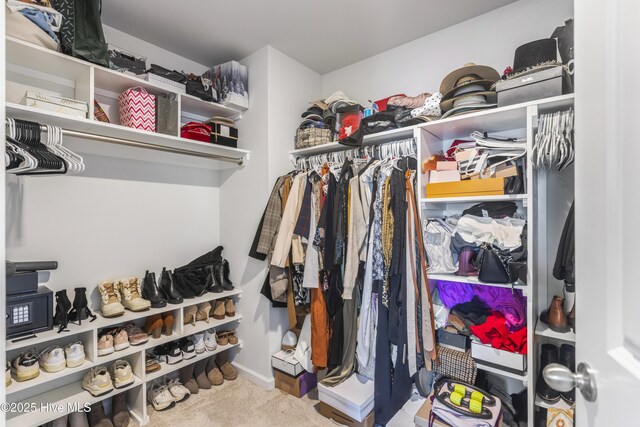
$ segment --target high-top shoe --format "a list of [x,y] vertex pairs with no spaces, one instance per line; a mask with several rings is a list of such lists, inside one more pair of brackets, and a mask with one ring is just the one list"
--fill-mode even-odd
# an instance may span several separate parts
[[165,298],[169,303],[174,304],[179,304],[183,302],[183,298],[178,291],[174,282],[174,277],[172,272],[163,267],[159,287]]
[[124,306],[121,304],[121,300],[119,286],[115,283],[111,281],[106,281],[99,284],[98,289],[101,296],[101,311],[104,317],[115,317],[124,314],[125,310]]
[[131,278],[121,280],[120,284],[122,292],[122,303],[125,308],[135,312],[138,312],[148,310],[151,306],[151,302],[141,297],[139,280],[136,276]]
[[55,294],[56,305],[56,309],[53,321],[54,326],[60,325],[57,333],[67,330],[68,322],[68,313],[72,306],[71,302],[68,298],[66,288],[65,290],[57,291]]
[[557,403],[560,399],[560,393],[549,386],[544,379],[543,371],[546,366],[552,363],[558,363],[558,348],[552,344],[544,344],[541,346],[540,357],[539,374],[538,376],[536,390],[537,395],[546,402],[552,404]]
[[225,290],[232,290],[234,289],[233,284],[230,279],[230,268],[228,260],[224,259],[223,259],[222,263],[223,269],[223,281],[222,285]]
[[155,273],[146,270],[144,281],[142,287],[142,297],[147,300],[151,302],[151,307],[156,308],[161,308],[167,305],[166,301],[160,292],[157,285],[155,277]]
[[91,311],[88,307],[88,303],[86,295],[86,287],[78,287],[74,289],[75,293],[74,300],[72,306],[72,310],[68,313],[68,317],[70,321],[78,320],[78,324],[81,325],[81,321],[90,318],[90,322],[96,320],[97,316],[93,315]]
[[[568,344],[564,344],[560,346],[559,355],[559,363],[567,367],[571,372],[575,372],[575,346]],[[566,392],[561,392],[560,394],[562,398],[567,404],[572,405],[575,403],[575,389],[570,390],[572,391]]]

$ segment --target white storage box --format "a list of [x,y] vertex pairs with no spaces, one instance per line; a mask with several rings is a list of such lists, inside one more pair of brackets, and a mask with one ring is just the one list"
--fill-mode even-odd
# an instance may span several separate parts
[[157,75],[152,73],[148,73],[137,76],[142,79],[162,89],[175,93],[186,94],[186,85]]
[[472,341],[471,346],[471,352],[472,358],[481,365],[485,365],[517,374],[524,374],[526,371],[526,355],[519,354],[493,348],[491,345],[485,345],[476,341]]
[[288,354],[283,350],[274,354],[271,359],[273,368],[290,375],[296,377],[301,373],[305,371],[299,361],[295,358],[293,354]]
[[24,100],[24,105],[31,107],[59,113],[77,117],[87,118],[88,108],[87,103],[73,99],[66,98],[56,95],[32,91],[27,91]]
[[357,421],[361,422],[370,414],[374,407],[374,382],[358,374],[354,374],[338,386],[329,387],[318,382],[318,389],[319,401],[323,402]]

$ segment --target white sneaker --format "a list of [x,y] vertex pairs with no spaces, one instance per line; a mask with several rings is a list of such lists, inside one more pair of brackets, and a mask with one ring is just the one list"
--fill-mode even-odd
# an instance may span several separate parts
[[38,377],[40,372],[38,361],[35,351],[35,349],[20,354],[11,361],[11,371],[14,375],[16,380],[19,382],[26,381]]
[[83,364],[85,360],[84,344],[79,341],[75,343],[65,346],[66,366],[69,368],[77,367]]
[[101,311],[104,317],[115,317],[124,314],[125,310],[124,306],[121,303],[121,298],[119,282],[106,281],[99,284],[98,289],[101,296]]
[[130,364],[125,360],[117,360],[109,369],[110,375],[116,389],[119,388],[124,387],[134,382],[134,376],[133,376]]
[[94,367],[85,373],[82,383],[82,388],[90,392],[94,396],[98,396],[109,392],[113,390],[113,385],[109,374],[106,368],[99,365],[98,367]]
[[165,384],[176,402],[180,402],[189,398],[190,394],[189,390],[183,385],[180,382],[178,378],[173,378],[175,379],[170,380]]
[[123,306],[128,309],[135,312],[144,311],[150,309],[151,305],[150,301],[142,298],[141,293],[139,280],[136,276],[129,279],[122,279],[120,282],[120,288],[122,295],[122,299],[121,301]]
[[173,396],[166,385],[155,382],[148,391],[147,396],[148,396],[148,400],[153,406],[156,411],[159,411],[171,408],[171,407],[175,406],[175,400]]
[[206,350],[210,351],[214,351],[217,347],[216,329],[212,328],[207,330],[204,333],[204,339],[203,339]]
[[204,334],[202,333],[198,333],[193,335],[194,339],[195,353],[199,354],[203,353],[205,351]]
[[47,372],[51,373],[58,372],[65,368],[66,364],[65,359],[65,355],[64,351],[61,347],[57,346],[53,346],[46,349],[40,353],[39,360],[39,365]]

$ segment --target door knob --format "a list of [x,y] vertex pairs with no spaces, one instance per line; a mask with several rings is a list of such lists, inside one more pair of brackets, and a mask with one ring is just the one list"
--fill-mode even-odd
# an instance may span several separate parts
[[584,363],[580,363],[577,367],[577,372],[573,373],[566,367],[557,363],[553,363],[546,366],[543,371],[543,375],[544,379],[549,386],[555,390],[561,392],[566,392],[570,391],[574,388],[578,388],[586,400],[593,403],[597,397],[597,388],[594,376],[590,372],[590,367]]

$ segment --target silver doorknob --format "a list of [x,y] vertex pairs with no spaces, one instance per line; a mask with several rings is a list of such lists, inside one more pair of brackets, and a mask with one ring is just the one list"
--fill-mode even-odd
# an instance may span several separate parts
[[590,372],[590,367],[584,363],[580,363],[577,367],[577,372],[573,373],[566,367],[557,363],[553,363],[546,366],[543,371],[543,375],[544,379],[549,386],[555,390],[561,392],[568,392],[575,388],[579,389],[586,400],[593,403],[597,397],[597,388],[594,376]]

